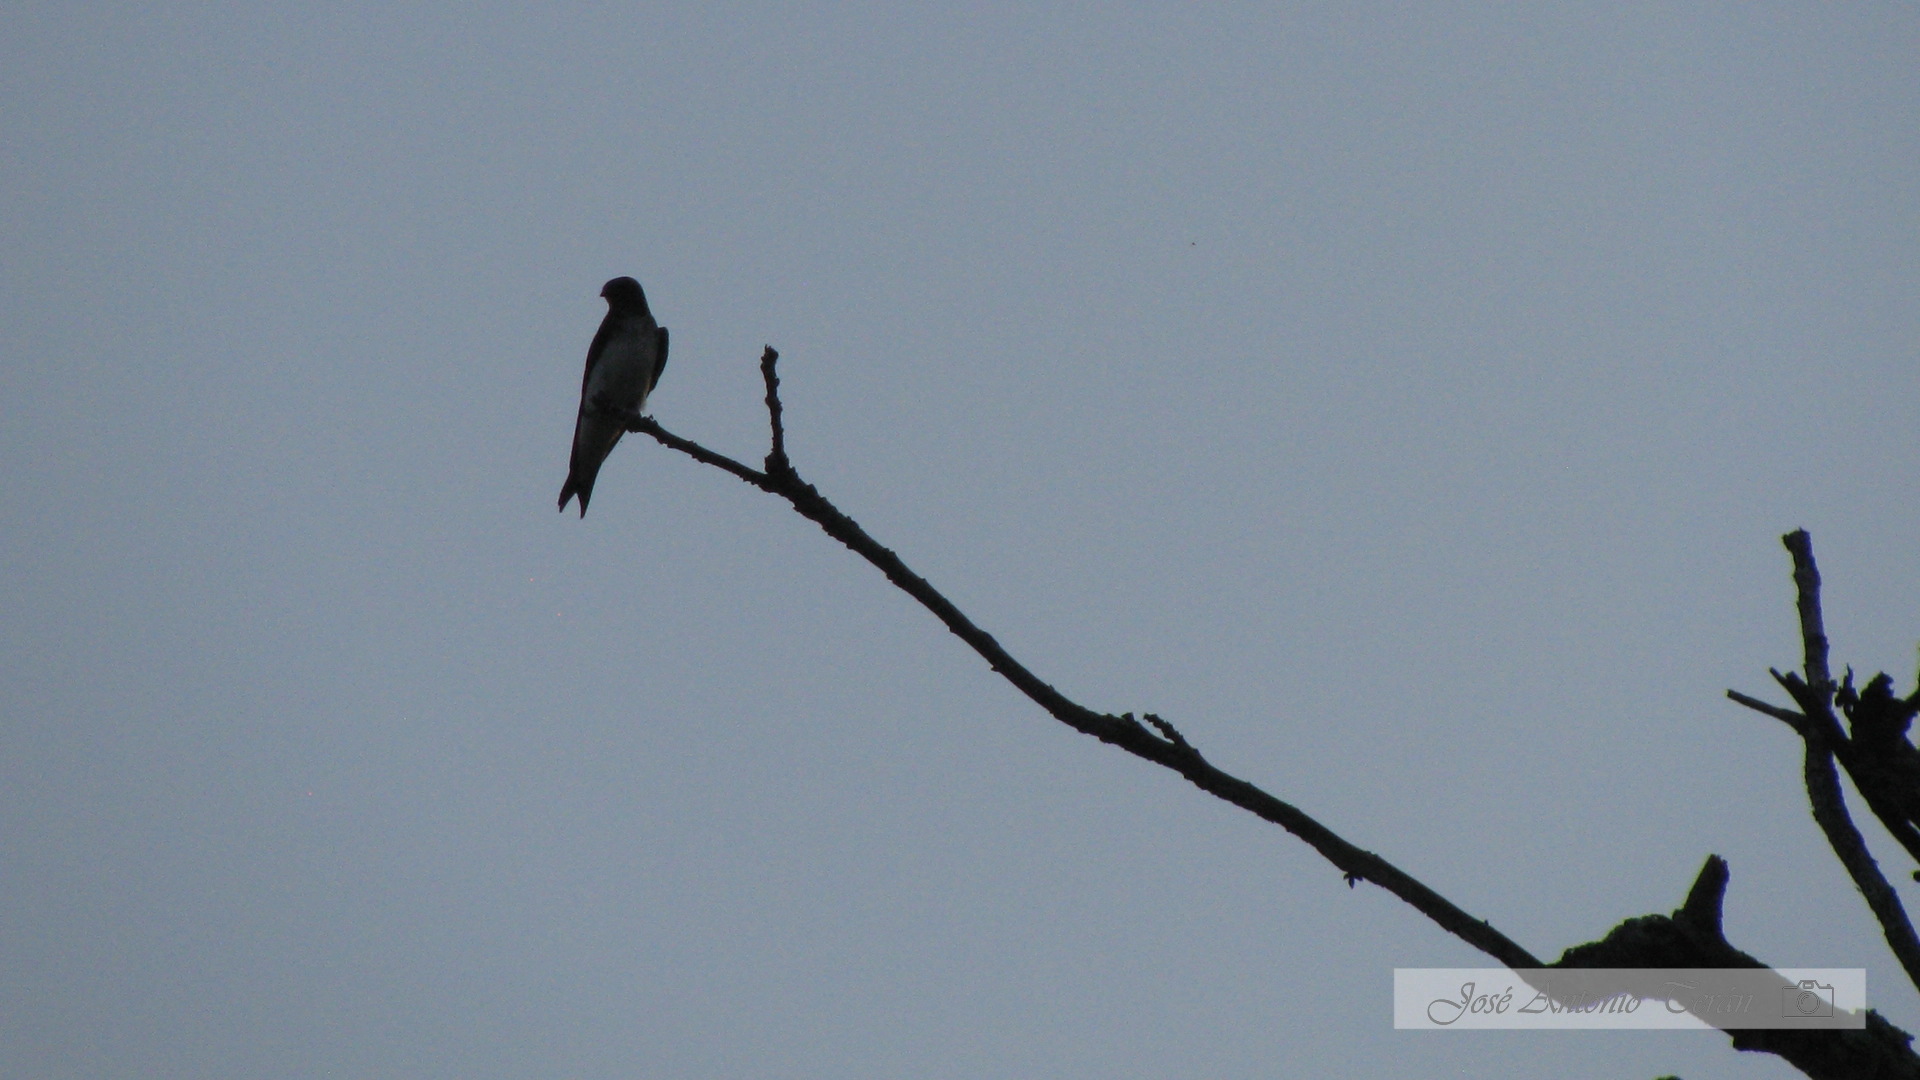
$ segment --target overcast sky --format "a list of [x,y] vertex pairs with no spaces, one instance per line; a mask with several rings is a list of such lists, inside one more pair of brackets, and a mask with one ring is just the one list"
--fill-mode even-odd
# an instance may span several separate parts
[[[0,1074],[24,1077],[782,1077],[1793,1076],[1784,1065],[1693,1033],[1426,1034],[1391,1030],[1392,969],[1485,962],[1408,907],[1339,873],[1292,837],[1044,716],[875,572],[773,499],[637,437],[615,449],[585,519],[554,513],[603,281],[637,276],[674,344],[652,411],[669,429],[752,461],[765,451],[756,357],[782,351],[791,451],[800,470],[1060,690],[1097,710],[1161,712],[1216,761],[1387,857],[1544,958],[1680,901],[1708,853],[1729,859],[1728,938],[1775,965],[1867,967],[1870,1001],[1912,1032],[1920,1006],[1808,815],[1791,732],[1723,700],[1728,686],[1780,701],[1765,669],[1799,661],[1784,531],[1813,531],[1837,661],[1913,684],[1920,625],[1920,14],[1908,5],[875,6],[96,5],[13,4],[0,20],[0,611]],[[1910,906],[1909,859],[1868,828]]]

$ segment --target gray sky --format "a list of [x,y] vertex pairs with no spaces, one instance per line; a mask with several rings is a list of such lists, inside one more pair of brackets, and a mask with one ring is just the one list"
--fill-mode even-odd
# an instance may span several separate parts
[[[1023,4],[932,13],[895,7],[13,6],[0,36],[0,433],[6,633],[0,651],[0,1074],[56,1077],[1109,1077],[1790,1076],[1714,1036],[1646,1033],[1452,1036],[1390,1030],[1391,970],[1483,959],[1377,888],[1353,889],[1299,841],[1044,717],[876,573],[776,502],[640,439],[615,450],[585,521],[553,513],[603,280],[638,276],[674,343],[653,411],[672,430],[750,459],[764,451],[756,356],[782,350],[792,453],[803,472],[1047,679],[1094,709],[1162,712],[1216,760],[1386,856],[1542,956],[1679,903],[1707,853],[1730,860],[1729,938],[1775,964],[1868,967],[1870,1000],[1911,1031],[1920,1009],[1806,812],[1791,733],[1722,699],[1798,659],[1784,531],[1814,532],[1837,659],[1912,684],[1919,638],[1920,16],[1907,6],[1607,5],[1041,8]],[[1909,903],[1908,860],[1871,832]]]

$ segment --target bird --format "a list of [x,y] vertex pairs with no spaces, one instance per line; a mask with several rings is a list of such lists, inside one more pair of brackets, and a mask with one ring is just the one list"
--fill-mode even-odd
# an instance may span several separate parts
[[625,424],[608,412],[641,413],[668,360],[669,330],[656,324],[642,288],[634,278],[622,276],[607,281],[600,294],[610,307],[588,349],[568,475],[559,497],[559,508],[563,513],[570,499],[577,497],[580,516],[584,518],[598,471],[626,430]]

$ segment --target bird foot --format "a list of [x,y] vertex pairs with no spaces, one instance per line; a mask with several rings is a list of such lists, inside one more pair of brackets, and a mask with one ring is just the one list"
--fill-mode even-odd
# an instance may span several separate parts
[[637,423],[643,416],[636,410],[623,408],[610,404],[604,395],[597,395],[591,403],[594,411],[621,422],[630,430],[634,430]]

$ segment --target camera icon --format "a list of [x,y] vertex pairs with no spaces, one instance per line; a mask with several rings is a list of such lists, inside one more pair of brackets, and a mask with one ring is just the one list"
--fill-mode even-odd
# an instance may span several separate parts
[[1830,1017],[1834,1016],[1833,989],[1832,984],[1821,984],[1811,980],[1800,980],[1796,986],[1788,987],[1783,990],[1783,1017]]

